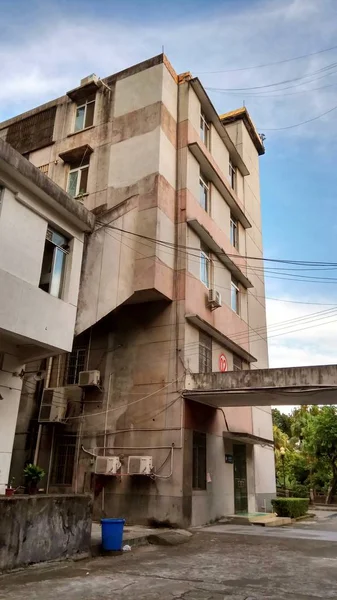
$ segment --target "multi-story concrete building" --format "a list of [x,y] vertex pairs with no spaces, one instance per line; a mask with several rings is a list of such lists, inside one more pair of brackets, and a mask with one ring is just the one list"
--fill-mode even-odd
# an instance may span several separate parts
[[[123,516],[137,523],[153,519],[182,524],[198,524],[235,512],[262,510],[275,492],[273,449],[268,444],[272,437],[272,421],[269,407],[215,408],[184,398],[185,379],[192,373],[268,367],[263,271],[249,257],[262,257],[259,158],[265,148],[245,108],[219,116],[199,80],[186,73],[178,76],[163,54],[102,80],[92,75],[66,95],[0,125],[1,135],[96,215],[96,228],[88,241],[83,268],[73,351],[50,360],[45,386],[54,389],[78,385],[81,371],[95,371],[79,381],[84,391],[82,401],[69,405],[62,424],[42,424],[37,451],[38,461],[49,472],[48,490],[94,490],[96,515]],[[93,385],[87,386],[83,380],[88,376]],[[103,475],[104,470],[116,471],[114,475]]]
[[[91,232],[94,224],[94,216],[38,170],[9,145],[0,139],[0,494],[4,493],[8,480],[25,364],[33,360],[40,360],[61,352],[69,352],[72,348],[85,232]],[[37,371],[33,374],[35,387],[39,378]],[[28,400],[23,394],[22,405]]]

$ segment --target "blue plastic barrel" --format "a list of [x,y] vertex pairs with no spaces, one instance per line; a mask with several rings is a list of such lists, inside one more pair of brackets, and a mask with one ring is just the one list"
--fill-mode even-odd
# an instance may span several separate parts
[[106,519],[101,519],[102,537],[102,546],[104,550],[109,551],[118,551],[122,550],[123,536],[123,532],[125,521],[125,519],[104,518]]

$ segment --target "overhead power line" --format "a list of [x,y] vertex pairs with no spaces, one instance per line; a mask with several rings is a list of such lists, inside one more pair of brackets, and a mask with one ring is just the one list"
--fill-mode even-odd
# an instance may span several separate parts
[[270,128],[260,127],[258,128],[262,131],[276,131],[287,130],[298,127],[302,125],[307,124],[314,121],[319,119],[331,113],[337,109],[337,105],[326,111],[314,117],[301,122],[283,127],[275,128]]
[[257,90],[269,88],[289,83],[297,82],[308,78],[314,76],[312,75],[320,74],[324,72],[324,76],[331,74],[330,70],[334,69],[335,70],[337,66],[337,62],[334,62],[319,69],[315,71],[313,71],[301,76],[272,83],[249,87],[241,88],[212,88],[210,87],[204,88],[211,91],[217,90],[226,91],[246,92],[250,90]]
[[295,61],[299,60],[320,54],[335,50],[337,49],[337,46],[331,46],[333,47],[326,48],[294,57],[257,65],[246,67],[242,67],[231,69],[212,71],[208,71],[198,72],[198,74],[209,74],[226,73],[244,71],[262,68]]
[[[100,227],[95,231],[97,231],[101,228],[108,228],[140,238],[150,241],[154,243],[158,243],[173,249],[176,247],[179,249],[190,250],[200,252],[200,248],[189,246],[182,244],[177,245],[171,242],[136,233],[128,230],[111,225],[112,221],[105,223],[102,221],[97,221],[97,223]],[[337,267],[337,262],[321,261],[311,261],[288,259],[268,258],[261,256],[262,257],[252,256],[242,256],[242,258],[249,260],[254,260],[264,262],[269,262],[302,266],[327,267]],[[217,256],[225,256],[237,258],[240,258],[237,253],[211,252]]]

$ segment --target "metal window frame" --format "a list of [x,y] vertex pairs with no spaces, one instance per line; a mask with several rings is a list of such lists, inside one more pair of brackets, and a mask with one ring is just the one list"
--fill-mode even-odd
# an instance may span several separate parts
[[[51,478],[51,484],[55,486],[71,486],[74,477],[76,453],[77,442],[77,438],[76,434],[63,434],[56,437],[57,444],[53,462]],[[71,477],[69,477],[69,481],[66,479],[67,471],[69,467],[69,458],[72,462],[71,467]],[[65,441],[66,442],[68,437],[70,443],[59,443]],[[60,452],[61,448],[66,448],[65,452]],[[69,448],[73,449],[71,453],[69,453]],[[62,473],[61,477],[58,476]]]
[[203,331],[199,331],[199,373],[212,373],[212,352],[213,342],[212,337]]
[[[79,359],[79,353],[82,352],[84,353],[83,360],[83,371],[85,370],[87,357],[88,348],[83,346],[73,349],[68,355],[65,373],[65,385],[78,385],[78,377],[80,360]],[[72,358],[76,353],[75,365],[70,367],[70,362]],[[71,383],[69,381],[69,377],[70,369],[75,371],[74,372]]]
[[[65,236],[54,229],[48,226],[46,234],[46,241],[50,242],[54,247],[53,251],[53,255],[51,269],[51,275],[48,288],[48,293],[50,294],[55,266],[56,261],[57,251],[61,251],[66,257],[69,253],[69,250],[54,242],[51,235],[51,237],[47,234],[51,234],[55,233],[64,237],[66,245],[70,240]],[[59,293],[57,297],[61,299],[64,286],[64,279],[66,268],[66,259],[63,264],[62,275],[61,277]]]
[[233,190],[236,191],[236,169],[233,165],[232,161],[230,159],[229,162],[229,178],[230,184]]
[[[232,276],[231,281],[231,308],[235,313],[239,315],[240,313],[240,289],[237,280],[235,280]],[[236,291],[236,299],[237,309],[233,308],[232,303],[232,292],[234,288]]]
[[207,148],[209,149],[210,139],[210,124],[206,117],[204,112],[201,109],[200,114],[200,131],[204,132],[203,133],[203,137],[201,136],[200,136],[202,141]]
[[[72,173],[77,172],[78,174],[77,180],[76,183],[76,193],[74,197],[75,198],[76,198],[81,195],[80,190],[81,172],[86,169],[89,170],[89,163],[85,164],[85,165],[71,169],[69,171],[68,175],[67,192],[69,193],[68,191],[69,187],[69,183],[70,177]],[[84,193],[83,191],[82,194],[87,194],[87,189]]]
[[[91,125],[87,127],[85,125],[87,113],[87,106],[90,104],[95,104],[96,100],[96,98],[92,99],[94,100],[87,101],[87,100],[81,104],[76,104],[75,118],[74,123],[74,133],[76,133],[85,129],[92,126],[93,125]],[[75,129],[76,127],[76,121],[77,111],[84,107],[83,127],[80,129]],[[94,112],[93,114],[93,124],[94,122]]]
[[[210,289],[211,285],[211,264],[212,264],[210,252],[203,244],[201,244],[200,251],[200,281],[204,284],[207,289]],[[203,271],[202,266],[203,262],[202,261],[204,258],[206,261],[207,283],[203,281],[202,274]]]
[[[200,172],[199,177],[199,186],[203,188],[206,192],[206,204],[205,208],[203,207],[205,211],[209,214],[210,210],[210,185],[207,179]],[[200,199],[200,191],[199,194],[199,203],[201,206]]]
[[[238,249],[238,221],[232,214],[230,217],[230,241],[234,248]],[[232,235],[232,230],[233,232],[233,236]],[[232,241],[232,236],[233,238],[233,240]]]

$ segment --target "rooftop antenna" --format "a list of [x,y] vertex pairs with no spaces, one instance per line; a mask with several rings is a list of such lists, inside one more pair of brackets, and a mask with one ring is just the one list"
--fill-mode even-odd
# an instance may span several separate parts
[[162,54],[164,54],[164,45],[162,45]]

